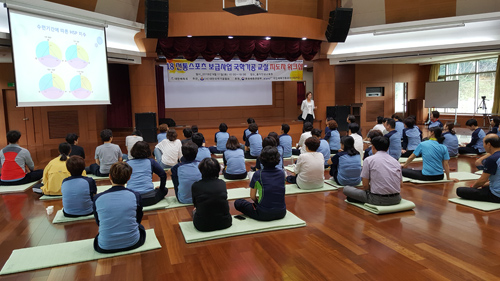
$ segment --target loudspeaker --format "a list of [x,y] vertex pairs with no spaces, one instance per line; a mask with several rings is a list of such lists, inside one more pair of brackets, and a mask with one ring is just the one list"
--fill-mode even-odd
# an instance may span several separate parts
[[328,42],[345,42],[347,36],[350,28],[352,18],[353,10],[352,8],[338,8],[335,10],[330,12],[329,24],[325,33],[326,38]]
[[157,38],[159,39],[168,37],[169,13],[169,4],[168,0],[146,0],[146,14],[145,29],[147,38]]
[[338,131],[348,131],[348,127],[347,118],[350,113],[350,106],[330,106],[332,107],[327,107],[327,117],[331,117],[337,122],[338,126]]
[[135,127],[142,132],[145,129],[156,129],[156,113],[152,112],[147,112],[149,113],[136,113],[135,116]]
[[160,126],[162,124],[167,124],[167,125],[169,128],[174,127],[176,126],[176,122],[173,119],[169,118],[159,118],[159,122]]
[[137,129],[140,130],[142,134],[143,140],[149,143],[153,143],[157,142],[157,129],[155,128],[153,129]]

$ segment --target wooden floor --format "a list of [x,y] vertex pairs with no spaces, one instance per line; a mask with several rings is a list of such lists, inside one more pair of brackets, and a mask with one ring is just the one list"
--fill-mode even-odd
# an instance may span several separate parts
[[[0,280],[353,280],[500,280],[500,212],[484,212],[450,203],[446,199],[455,197],[455,189],[459,186],[469,186],[471,182],[419,185],[405,184],[402,193],[403,198],[413,201],[417,206],[414,211],[378,216],[346,204],[341,191],[313,193],[286,196],[287,209],[307,222],[307,227],[302,228],[249,235],[191,244],[185,244],[178,223],[192,220],[192,207],[146,212],[142,223],[146,229],[154,228],[163,249],[125,256],[4,276]],[[0,201],[0,267],[4,264],[14,249],[93,238],[97,234],[98,228],[94,221],[55,225],[51,223],[54,215],[47,215],[44,208],[54,204],[56,211],[62,207],[61,201],[40,201],[38,196],[28,189],[25,193],[2,195]],[[460,171],[476,171],[472,164],[475,158],[462,157],[451,160],[451,168]],[[228,188],[247,186],[248,182],[228,183]],[[230,201],[232,215],[238,214]],[[50,158],[37,160],[46,163]]]

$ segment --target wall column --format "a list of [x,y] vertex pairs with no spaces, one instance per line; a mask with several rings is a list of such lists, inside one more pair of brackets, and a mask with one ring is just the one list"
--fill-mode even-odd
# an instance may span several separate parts
[[325,126],[326,114],[326,106],[335,106],[335,66],[329,64],[329,60],[327,59],[314,60],[314,72],[313,70],[314,78],[314,88],[313,95],[315,103],[317,107],[315,114],[315,119],[322,122],[321,127]]
[[156,79],[155,74],[155,58],[142,58],[142,63],[139,65],[131,65],[129,68],[130,80],[131,102],[133,125],[135,128],[135,113],[151,112],[155,112],[158,119],[157,106]]

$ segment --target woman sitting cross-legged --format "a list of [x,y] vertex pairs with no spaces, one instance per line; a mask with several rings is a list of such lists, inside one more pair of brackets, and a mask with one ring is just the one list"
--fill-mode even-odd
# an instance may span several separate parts
[[232,217],[229,212],[229,207],[227,199],[227,193],[226,184],[223,180],[219,179],[220,165],[216,159],[212,158],[205,158],[200,163],[198,167],[202,175],[202,179],[192,184],[192,197],[195,210],[193,216],[193,222],[196,229],[200,231],[211,231],[223,229],[230,227],[232,224]]
[[[449,155],[448,150],[445,146],[441,144],[444,139],[442,136],[442,129],[438,126],[429,128],[429,140],[420,143],[408,159],[406,163],[401,164],[403,168],[402,173],[403,176],[409,178],[426,181],[434,181],[441,180],[444,178],[443,167],[447,178],[449,180],[459,181],[458,180],[450,178],[449,171]],[[421,156],[422,156],[423,164],[423,169],[421,170],[408,169],[407,167],[415,158]]]
[[93,198],[97,192],[96,185],[94,179],[81,175],[84,173],[85,165],[85,160],[80,156],[70,156],[66,161],[66,166],[71,176],[63,180],[61,188],[62,195],[63,211],[64,216],[69,217],[74,217],[87,216],[93,214]]
[[301,153],[294,168],[295,174],[287,177],[286,180],[290,183],[296,183],[299,188],[304,189],[315,189],[322,188],[324,184],[324,155],[317,151],[320,145],[320,140],[315,137],[311,137],[305,140],[306,153]]
[[[361,156],[358,151],[354,147],[354,139],[350,136],[344,136],[341,140],[341,151],[328,160],[328,164],[331,164],[330,174],[333,178],[337,184],[345,186],[347,185],[354,186],[358,185],[361,181]],[[380,132],[377,129],[376,132]]]
[[233,180],[244,179],[247,177],[247,173],[245,163],[244,151],[240,146],[238,140],[235,136],[230,136],[227,141],[226,146],[227,150],[223,154],[223,159],[224,165],[223,174],[225,179]]
[[[165,186],[167,177],[165,172],[157,161],[151,158],[151,151],[148,143],[144,141],[140,141],[135,143],[130,152],[133,159],[127,162],[132,168],[132,174],[129,181],[128,180],[127,188],[137,192],[141,195],[141,202],[142,206],[150,206],[155,204],[162,200],[167,195],[168,191]],[[152,181],[152,174],[155,173],[160,177],[160,184],[158,188],[155,187]]]
[[265,221],[270,221],[280,219],[286,215],[285,192],[285,176],[284,171],[275,167],[280,161],[280,155],[276,147],[265,146],[260,155],[260,160],[264,168],[255,172],[251,180],[250,185],[251,189],[250,196],[254,202],[252,203],[243,199],[239,199],[234,202],[235,209],[256,220]]
[[94,240],[94,249],[100,253],[112,253],[136,249],[144,244],[146,237],[146,233],[144,227],[140,224],[143,216],[140,194],[125,187],[132,173],[132,169],[126,162],[117,162],[111,166],[109,173],[110,180],[113,186],[110,189],[95,196],[93,208],[96,221],[100,231]]

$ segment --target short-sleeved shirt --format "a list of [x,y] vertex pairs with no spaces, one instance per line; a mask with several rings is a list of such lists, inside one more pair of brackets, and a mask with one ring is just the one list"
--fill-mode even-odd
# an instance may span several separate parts
[[165,139],[167,138],[167,134],[166,132],[164,133],[159,133],[157,136],[157,142],[159,143]]
[[349,135],[354,139],[354,148],[361,154],[359,155],[363,154],[364,150],[363,149],[364,143],[362,138],[361,135],[357,134],[353,134]]
[[23,148],[16,144],[10,144],[3,148],[0,152],[0,160],[1,176],[1,180],[7,182],[11,182],[20,180],[24,178],[26,174],[25,170],[25,166],[28,166],[30,170],[34,170],[34,164],[30,154],[27,149]]
[[[245,143],[247,141],[247,137],[251,134],[250,130],[248,128],[244,130],[243,136],[242,138]],[[256,133],[258,134],[259,132],[257,129]]]
[[319,152],[323,155],[324,159],[324,165],[327,165],[327,163],[330,158],[330,148],[329,144],[326,140],[322,139],[320,141],[320,145],[318,149],[317,148],[317,152]]
[[141,198],[140,194],[122,186],[115,186],[102,193],[98,194],[94,197],[94,215],[99,226],[99,230],[98,243],[100,248],[107,250],[121,249],[129,247],[136,244],[140,239],[139,226],[143,215],[142,211]]
[[226,150],[226,144],[229,137],[230,136],[229,133],[225,132],[220,132],[220,131],[216,133],[214,138],[216,145],[218,151],[222,151],[222,152]]
[[396,130],[392,130],[394,131],[391,131],[385,135],[389,140],[390,144],[388,153],[395,159],[397,160],[400,158],[401,154],[402,145],[401,144],[401,138],[399,134]]
[[94,179],[88,177],[80,176],[70,176],[63,180],[61,186],[63,209],[65,214],[76,216],[89,215],[93,213],[93,197],[97,192],[96,184]]
[[[41,187],[42,191],[45,195],[62,195],[61,188],[63,180],[71,176],[70,172],[67,169],[66,165],[66,161],[60,161],[60,155],[49,162],[44,169],[43,174],[42,180],[44,185]],[[86,173],[87,172],[83,171],[82,175],[86,177]]]
[[249,147],[251,157],[252,156],[260,156],[260,155],[262,148],[262,138],[260,134],[256,133],[251,133],[247,138],[247,140],[245,144],[248,148]]
[[166,182],[167,177],[165,172],[158,163],[154,159],[150,158],[144,159],[132,159],[127,162],[132,168],[132,174],[127,184],[127,188],[135,191],[142,195],[147,193],[153,191],[155,187],[152,181],[152,174],[154,173],[158,175],[160,179],[160,187],[161,189],[165,188]]
[[435,121],[431,121],[428,126],[428,128],[437,127],[443,128],[443,125],[441,121],[437,120]]
[[122,153],[120,148],[118,145],[110,143],[104,143],[96,148],[95,155],[95,159],[99,159],[100,171],[101,174],[108,174],[111,166],[115,163],[122,157]]
[[387,153],[384,151],[377,151],[375,154],[365,159],[361,173],[361,177],[365,179],[369,179],[370,191],[371,193],[380,195],[400,193],[402,174],[401,164]]
[[361,156],[360,154],[350,155],[345,151],[343,151],[338,153],[331,158],[332,163],[330,173],[332,176],[337,170],[337,179],[339,184],[344,185],[357,186],[361,181],[361,169],[362,169],[360,160]]
[[253,176],[250,183],[250,187],[257,189],[258,199],[258,206],[257,208],[267,212],[280,212],[286,209],[285,198],[285,175],[283,171],[279,169],[273,168],[264,168],[264,169],[256,171]]
[[157,148],[161,151],[162,155],[162,157],[161,161],[163,164],[172,166],[176,165],[181,158],[182,156],[182,145],[181,141],[177,139],[173,141],[171,141],[167,139],[166,139],[161,142],[157,144],[155,148]]
[[211,154],[209,149],[206,147],[200,146],[202,147],[198,147],[198,151],[197,155],[195,159],[195,161],[201,162],[203,159],[207,158],[211,158]]
[[443,145],[445,145],[447,147],[449,154],[450,157],[454,157],[458,155],[459,145],[458,137],[456,135],[449,133],[451,132],[447,132],[442,135],[444,138]]
[[83,147],[76,145],[72,144],[71,147],[71,151],[69,155],[70,156],[71,156],[75,155],[80,156],[85,159],[85,153]]
[[340,135],[337,129],[333,130],[329,130],[331,131],[325,133],[325,140],[327,140],[329,144],[330,150],[340,150],[341,146],[340,145]]
[[128,159],[133,159],[132,155],[131,157],[131,152],[132,148],[135,144],[135,143],[139,141],[143,141],[143,137],[142,136],[130,135],[131,136],[127,136],[125,140],[125,144],[127,148],[128,154]]
[[292,138],[290,135],[286,134],[283,134],[279,136],[279,142],[281,146],[282,146],[284,150],[283,157],[288,158],[286,157],[291,157],[292,153]]
[[387,132],[384,125],[382,124],[378,124],[374,126],[372,130],[377,130],[381,132],[382,134],[386,134]]
[[192,184],[197,181],[201,180],[201,174],[198,168],[199,162],[195,161],[186,161],[177,164],[171,169],[172,179],[176,193],[177,198],[180,203],[188,204],[192,203]]
[[300,153],[306,153],[305,141],[310,137],[312,137],[312,135],[310,131],[309,131],[302,133],[299,140],[298,144],[300,147]]
[[403,131],[405,127],[403,122],[399,121],[396,121],[395,124],[395,130],[398,132],[400,140],[401,140],[403,135]]
[[300,155],[295,166],[294,170],[297,175],[296,181],[298,186],[302,189],[315,189],[323,187],[324,179],[324,159],[322,154],[318,152],[307,152]]
[[403,131],[403,139],[402,148],[406,150],[414,150],[418,145],[421,141],[422,133],[418,127],[414,126],[413,128],[405,128]]
[[471,142],[466,146],[469,147],[473,147],[473,148],[478,150],[478,152],[482,153],[486,152],[485,151],[483,144],[483,140],[486,135],[484,131],[480,128],[477,128],[472,134],[471,138]]
[[450,159],[448,149],[443,145],[434,140],[427,141],[421,142],[413,152],[417,157],[422,156],[423,160],[423,165],[422,174],[428,176],[443,175],[443,168],[442,161]]
[[234,175],[238,175],[242,174],[246,172],[245,160],[244,155],[244,151],[241,149],[237,149],[233,150],[228,150],[224,151],[223,156],[224,161],[225,165],[225,170],[227,174]]
[[500,197],[500,174],[499,170],[500,162],[500,151],[497,151],[483,161],[484,169],[483,173],[487,173],[491,176],[489,176],[490,186],[490,190],[495,196]]

